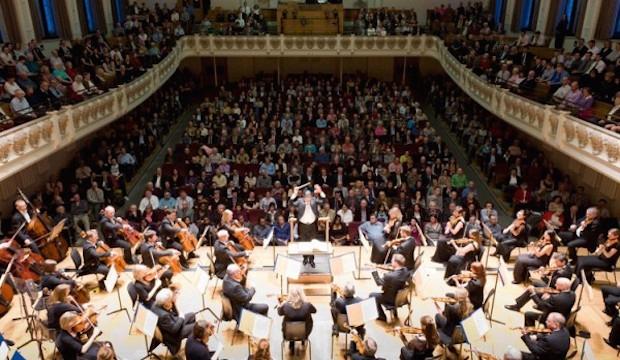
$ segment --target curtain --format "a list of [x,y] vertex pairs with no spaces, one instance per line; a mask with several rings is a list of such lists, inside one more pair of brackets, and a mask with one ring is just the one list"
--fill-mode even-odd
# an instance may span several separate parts
[[[582,30],[585,17],[586,7],[588,1],[580,1],[580,2],[577,7],[578,11],[577,15],[575,31],[576,36],[580,37],[581,35]],[[605,8],[602,5],[601,9]],[[588,39],[585,40],[588,41]]]
[[103,6],[103,1],[111,1],[109,0],[90,0],[91,4],[94,14],[96,26],[101,32],[105,34],[107,32],[107,28],[105,14]]
[[32,21],[35,33],[36,39],[42,39],[45,35],[43,28],[42,20],[40,15],[41,13],[41,9],[37,0],[29,0],[29,4]]
[[25,41],[21,37],[17,21],[17,17],[16,12],[11,2],[7,1],[0,1],[0,7],[2,8],[2,12],[7,32],[8,39],[5,39],[6,41],[17,42],[21,43]]
[[66,3],[67,0],[59,0],[55,1],[57,5],[55,10],[56,22],[58,32],[58,36],[62,39],[67,39],[69,40],[73,38],[70,23],[68,9]]
[[521,15],[523,4],[523,0],[515,0],[514,4],[513,13],[512,23],[510,31],[514,32],[520,32],[520,25]]
[[620,2],[617,1],[611,4],[609,9],[604,9],[604,6],[601,7],[601,13],[599,14],[599,18],[595,34],[595,37],[599,39],[608,39],[612,37],[614,30],[616,15],[618,14],[620,6]]
[[84,36],[85,36],[89,33],[87,24],[87,20],[83,0],[75,0],[73,1],[77,1],[77,6],[82,34]]
[[559,19],[560,14],[558,14],[562,0],[551,0],[549,11],[549,16],[547,22],[545,25],[545,29],[544,34],[547,36],[553,35],[555,32],[555,27]]

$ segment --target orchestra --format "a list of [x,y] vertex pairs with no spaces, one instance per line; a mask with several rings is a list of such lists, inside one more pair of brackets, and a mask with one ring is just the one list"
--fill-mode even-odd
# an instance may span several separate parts
[[[429,216],[426,223],[403,225],[403,213],[399,207],[391,207],[384,225],[373,211],[358,228],[373,247],[369,256],[376,268],[386,271],[381,277],[375,270],[373,277],[381,292],[372,292],[368,295],[376,300],[378,321],[387,321],[384,306],[394,306],[397,292],[408,287],[414,270],[416,245],[435,243],[433,260],[445,263],[444,279],[454,290],[441,297],[431,297],[438,313],[434,317],[422,314],[419,327],[397,326],[391,332],[403,342],[399,359],[420,359],[433,356],[438,345],[445,345],[448,352],[456,351],[452,345],[459,337],[457,324],[483,305],[488,274],[482,261],[483,237],[497,240],[497,254],[508,260],[513,248],[527,245],[526,210],[519,210],[513,223],[502,230],[495,213],[489,211],[485,223],[472,216],[466,223],[461,206],[456,206],[443,231],[439,219],[434,215]],[[176,305],[180,287],[173,282],[174,276],[189,269],[188,259],[195,256],[201,242],[195,241],[189,249],[180,233],[190,233],[177,221],[175,212],[167,212],[158,228],[162,238],[150,227],[140,233],[116,215],[114,207],[108,206],[102,210],[100,223],[104,241],[94,229],[81,234],[85,241],[82,247],[83,273],[107,275],[112,266],[122,272],[130,269],[138,301],[157,315],[157,326],[168,349],[179,352],[182,340],[187,338],[184,351],[187,359],[211,358],[215,352],[207,345],[216,332],[215,323],[197,318],[195,313],[185,312]],[[519,312],[531,300],[538,310],[524,312],[523,342],[530,351],[522,353],[525,359],[540,359],[542,353],[566,354],[565,319],[569,318],[576,296],[570,277],[583,271],[588,281],[593,281],[592,270],[610,267],[620,256],[620,230],[612,228],[589,256],[580,256],[568,245],[566,254],[558,251],[559,239],[566,245],[571,235],[546,229],[539,239],[527,246],[528,251],[517,256],[513,272],[513,285],[526,284],[526,290],[506,309]],[[64,359],[116,357],[112,344],[96,341],[102,335],[97,326],[98,310],[89,304],[91,286],[67,275],[54,259],[42,259],[30,267],[46,297],[47,327],[57,331],[56,345]],[[235,319],[239,321],[242,308],[266,316],[270,306],[254,301],[258,289],[247,285],[252,249],[267,237],[267,219],[258,218],[265,231],[254,231],[234,219],[232,211],[222,208],[217,240],[213,242],[213,258],[216,275],[223,279],[222,294],[230,299]],[[305,191],[303,197],[292,202],[296,218],[292,223],[279,214],[275,222],[288,226],[295,224],[305,240],[319,237],[317,226],[319,212],[315,212],[325,195],[318,186],[312,191]],[[313,331],[313,314],[317,314],[317,307],[305,298],[303,288],[291,287],[286,295],[278,297],[277,314],[282,316],[282,332],[289,322],[306,322],[306,338]],[[14,222],[16,243],[5,241],[0,249],[9,249],[7,262],[21,246],[30,250],[17,260],[41,253],[36,243],[23,229],[31,215],[25,202],[17,200],[15,207],[22,220]],[[338,334],[338,316],[347,315],[346,306],[362,302],[352,281],[343,286],[331,285],[330,313],[334,324],[332,334]],[[610,333],[604,341],[611,345],[620,343],[620,322],[618,315],[620,292],[614,285],[601,287]],[[351,327],[345,323],[351,334],[350,356],[354,359],[377,359],[377,342],[366,335],[366,325]],[[586,239],[596,232],[597,212],[589,208],[585,219],[573,231],[573,242]],[[259,359],[269,355],[269,339],[253,340],[250,358]],[[567,256],[574,256],[575,268],[570,266]],[[315,259],[309,256],[304,261],[312,267]],[[288,348],[292,355],[295,351],[295,343],[291,341]],[[286,245],[289,239],[276,240],[276,245]],[[303,188],[293,188],[292,194],[300,194]],[[482,357],[492,355],[475,350]],[[119,254],[112,248],[120,248],[123,254]],[[258,235],[260,240],[255,240],[250,234]],[[291,230],[283,228],[286,237]],[[137,248],[138,258],[131,253]]]

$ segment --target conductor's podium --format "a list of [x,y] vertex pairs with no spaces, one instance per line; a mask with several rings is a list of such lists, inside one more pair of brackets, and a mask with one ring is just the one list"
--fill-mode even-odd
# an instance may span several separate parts
[[331,243],[317,240],[307,242],[295,242],[289,243],[287,250],[288,256],[296,260],[302,261],[304,255],[315,255],[315,268],[311,267],[309,264],[303,265],[297,279],[292,278],[288,278],[288,284],[324,284],[331,283],[333,279],[329,260],[334,251]]

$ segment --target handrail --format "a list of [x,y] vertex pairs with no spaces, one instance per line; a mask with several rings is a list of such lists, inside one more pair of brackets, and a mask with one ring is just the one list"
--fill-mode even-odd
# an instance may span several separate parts
[[160,62],[132,82],[74,105],[64,107],[45,116],[0,133],[0,182],[69,144],[99,129],[129,112],[154,93],[175,71],[183,59],[191,57],[217,57],[240,56],[265,57],[297,56],[310,57],[430,57],[436,59],[458,86],[483,107],[512,125],[610,178],[620,182],[620,135],[572,116],[568,112],[555,109],[549,105],[540,104],[494,85],[486,83],[453,56],[439,37],[425,35],[415,36],[362,37],[353,35],[321,36],[211,36],[194,34],[179,39],[174,49]]

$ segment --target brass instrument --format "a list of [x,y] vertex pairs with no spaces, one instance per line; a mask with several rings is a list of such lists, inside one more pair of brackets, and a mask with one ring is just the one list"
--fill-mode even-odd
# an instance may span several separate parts
[[547,334],[551,333],[551,329],[538,327],[532,326],[528,327],[514,327],[509,329],[512,330],[519,330],[523,331],[528,334]]
[[390,330],[388,331],[397,334],[395,333],[405,334],[422,334],[424,333],[422,328],[415,327],[409,326],[405,326],[401,327],[397,327]]
[[454,298],[448,297],[427,297],[422,299],[422,300],[426,300],[430,299],[435,302],[442,302],[448,304],[457,304],[458,302],[458,300]]

